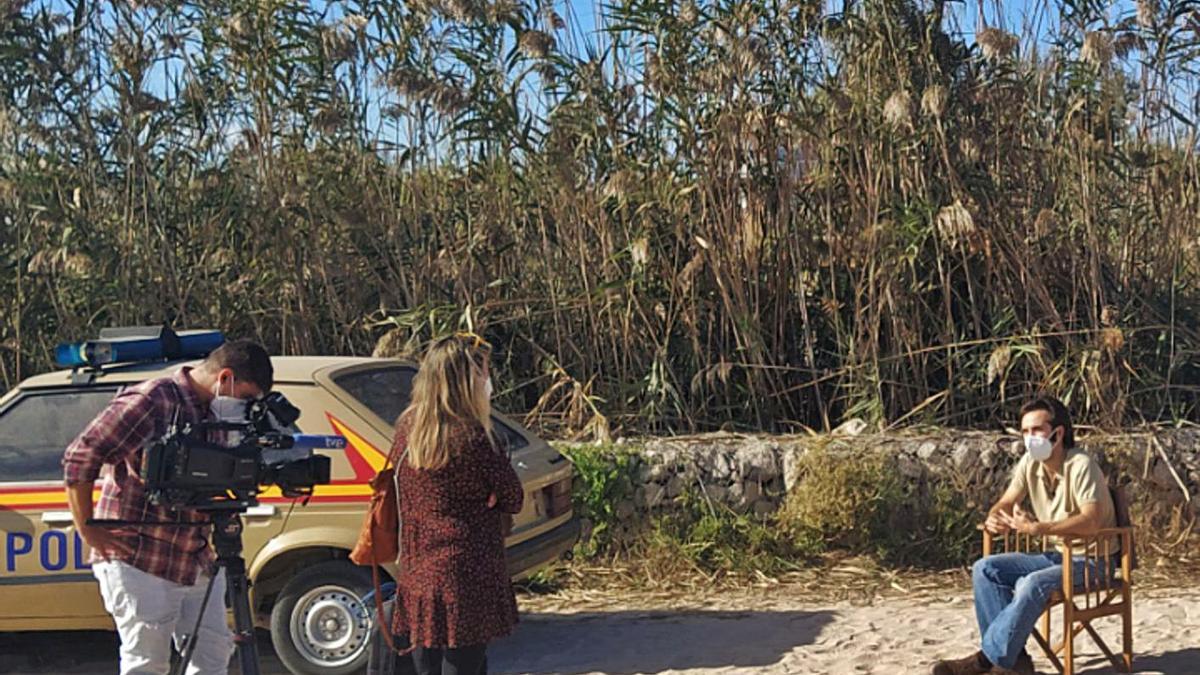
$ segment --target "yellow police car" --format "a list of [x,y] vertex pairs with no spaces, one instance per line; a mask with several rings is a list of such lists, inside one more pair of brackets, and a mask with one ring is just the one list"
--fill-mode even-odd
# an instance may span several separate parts
[[[321,450],[331,458],[332,484],[318,486],[307,504],[298,504],[270,488],[245,515],[244,551],[255,611],[260,625],[270,628],[274,648],[285,665],[295,673],[330,675],[359,672],[365,665],[373,611],[360,600],[372,588],[371,573],[346,559],[356,539],[370,494],[367,482],[383,465],[391,442],[392,423],[407,404],[415,364],[379,358],[274,356],[276,389],[302,411],[293,431],[306,434],[334,434],[345,438],[345,450]],[[29,378],[0,399],[0,631],[112,629],[87,562],[87,550],[73,527],[62,484],[61,457],[66,446],[122,387],[171,373],[189,360],[154,358],[153,350],[127,362],[118,353],[108,353],[105,365],[54,372]],[[580,530],[571,508],[572,466],[546,443],[514,421],[497,412],[494,422],[498,437],[507,444],[526,493],[524,510],[516,516],[507,545],[510,572],[518,579],[571,550]]]

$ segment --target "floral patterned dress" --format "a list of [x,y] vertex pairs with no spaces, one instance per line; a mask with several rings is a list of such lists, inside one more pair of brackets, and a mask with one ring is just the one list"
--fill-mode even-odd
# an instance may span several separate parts
[[[445,467],[435,470],[414,469],[405,461],[399,461],[398,480],[400,499],[400,569],[397,581],[397,601],[393,627],[394,634],[408,634],[412,647],[457,647],[481,645],[510,633],[518,620],[515,596],[506,567],[501,518],[521,511],[524,496],[522,486],[506,454],[492,447],[480,424],[463,424],[450,429],[448,438],[460,451]],[[392,451],[394,457],[401,457],[407,442],[407,424],[402,421],[398,426]],[[488,508],[489,495],[497,499],[495,507]]]

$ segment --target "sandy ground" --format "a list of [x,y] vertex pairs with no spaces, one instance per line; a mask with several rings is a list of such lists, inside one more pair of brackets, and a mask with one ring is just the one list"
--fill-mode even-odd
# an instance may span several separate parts
[[[514,636],[495,643],[490,651],[493,673],[563,674],[708,673],[927,673],[934,658],[971,654],[977,642],[970,597],[963,589],[918,597],[882,597],[863,602],[815,602],[782,589],[709,594],[703,598],[625,598],[622,602],[566,596],[523,598],[523,620]],[[1159,589],[1135,595],[1135,673],[1200,674],[1200,591]],[[114,636],[103,633],[0,634],[0,673],[116,673]],[[1077,642],[1084,658],[1077,672],[1092,674],[1115,672],[1085,636]],[[1115,618],[1097,621],[1101,634],[1115,646],[1119,644],[1119,623]],[[264,641],[264,674],[285,674]],[[1039,672],[1053,672],[1048,662],[1036,654]]]
[[[582,675],[596,673],[619,675],[642,673],[730,674],[855,673],[893,674],[928,673],[935,658],[967,656],[979,647],[970,593],[958,588],[948,595],[924,592],[922,597],[889,597],[870,599],[869,604],[796,602],[785,587],[778,590],[708,598],[705,607],[642,609],[623,607],[591,608],[573,613],[560,602],[524,615],[519,631],[491,650],[498,673]],[[1157,590],[1134,596],[1134,673],[1200,674],[1200,591]],[[1076,638],[1076,674],[1116,673],[1087,636]],[[1112,617],[1095,621],[1099,634],[1115,649],[1120,649],[1121,621]],[[1055,672],[1031,640],[1030,647],[1040,674]]]
[[[935,658],[967,656],[977,648],[977,634],[970,596],[961,592],[944,599],[887,598],[864,607],[844,602],[818,606],[793,603],[785,592],[764,598],[753,608],[737,597],[718,600],[705,609],[643,610],[614,608],[576,613],[529,613],[517,634],[496,646],[493,653],[498,672],[539,674],[730,673],[928,673]],[[1160,592],[1135,598],[1135,673],[1200,674],[1200,592]],[[1088,637],[1077,638],[1077,652],[1083,654],[1075,672],[1093,674],[1115,672]],[[1120,625],[1117,619],[1098,619],[1097,630],[1114,648],[1119,649]],[[1040,672],[1054,672],[1049,662],[1035,653],[1035,662]]]

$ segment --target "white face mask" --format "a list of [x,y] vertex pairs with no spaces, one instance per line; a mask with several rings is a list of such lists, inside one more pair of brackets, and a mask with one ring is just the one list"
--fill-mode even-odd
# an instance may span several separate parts
[[[249,401],[229,395],[220,395],[221,384],[219,380],[214,389],[214,396],[210,404],[210,410],[214,421],[239,423],[246,421]],[[241,442],[243,434],[237,431],[227,430],[213,432],[213,441],[227,447],[231,447]],[[230,382],[230,394],[235,382],[231,377]]]
[[1047,437],[1032,435],[1025,435],[1024,440],[1025,448],[1033,460],[1040,462],[1044,462],[1049,459],[1053,451],[1054,443]]

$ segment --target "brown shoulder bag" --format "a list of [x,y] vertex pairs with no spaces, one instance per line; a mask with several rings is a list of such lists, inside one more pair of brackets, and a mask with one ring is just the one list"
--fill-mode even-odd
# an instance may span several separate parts
[[399,500],[398,479],[395,466],[390,456],[384,467],[370,482],[372,493],[367,513],[355,544],[349,556],[352,561],[359,565],[383,565],[397,562],[399,551]]
[[356,542],[349,556],[352,562],[364,566],[371,565],[377,615],[382,634],[389,648],[397,652],[384,613],[379,570],[382,564],[398,563],[400,522],[399,513],[399,488],[396,467],[408,455],[407,448],[393,464],[393,455],[389,455],[384,467],[370,482],[372,494],[367,513]]

